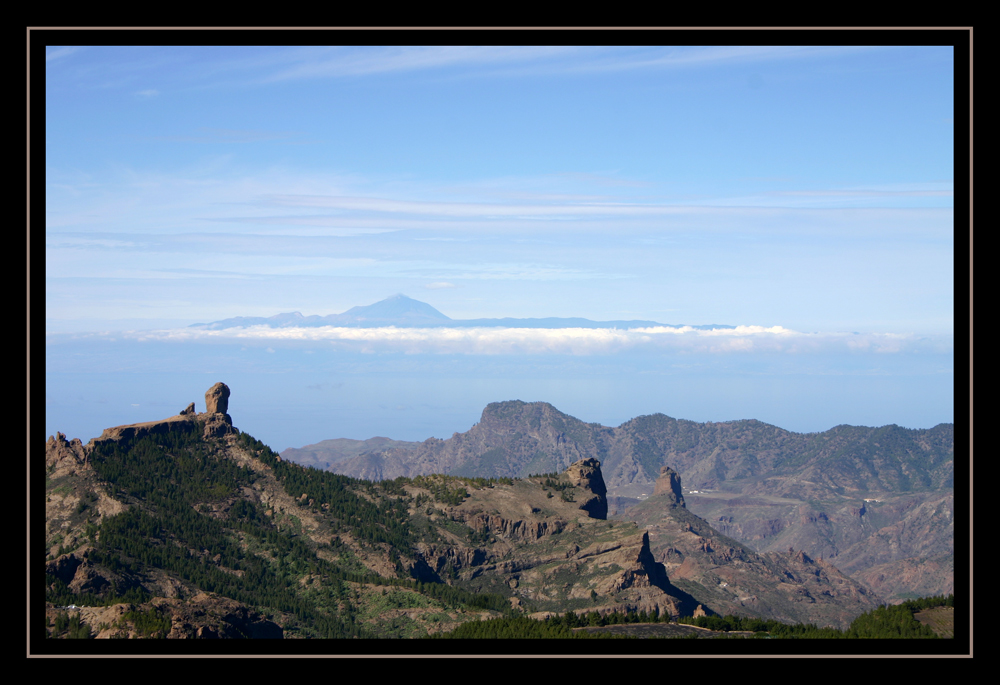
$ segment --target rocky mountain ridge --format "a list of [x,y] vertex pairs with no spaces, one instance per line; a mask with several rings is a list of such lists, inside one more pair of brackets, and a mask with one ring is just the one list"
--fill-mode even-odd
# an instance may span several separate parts
[[[316,557],[293,564],[330,563],[329,570],[350,569],[366,582],[337,584],[340,593],[356,600],[377,598],[377,578],[455,585],[481,591],[500,588],[516,609],[563,612],[581,603],[607,611],[639,609],[677,615],[687,599],[670,594],[667,578],[649,554],[648,538],[634,526],[616,526],[605,521],[606,507],[598,463],[584,462],[548,478],[553,488],[520,481],[475,488],[454,479],[432,477],[394,489],[391,495],[339,478],[334,486],[354,491],[351,497],[377,498],[386,506],[410,503],[404,511],[411,532],[407,549],[379,542],[379,533],[365,540],[364,530],[338,522],[329,502],[318,502],[306,492],[294,497],[274,472],[284,469],[309,477],[305,469],[289,464],[232,427],[219,386],[214,386],[207,404],[211,411],[196,414],[191,407],[168,419],[112,428],[85,446],[58,433],[47,441],[46,572],[53,591],[80,602],[118,595],[139,599],[111,603],[115,610],[92,608],[78,610],[99,637],[135,636],[137,628],[125,618],[147,612],[169,621],[169,637],[277,636],[290,624],[287,612],[271,611],[267,615],[223,592],[207,590],[194,577],[138,561],[141,552],[109,553],[107,531],[125,514],[141,524],[160,507],[117,480],[108,481],[97,466],[122,451],[126,460],[139,458],[135,451],[164,441],[167,461],[190,459],[176,444],[191,444],[194,459],[230,461],[253,477],[237,491],[216,486],[194,509],[200,516],[229,524],[236,511],[264,517],[266,530],[302,539]],[[153,548],[170,542],[188,547],[187,555],[227,574],[245,577],[237,558],[228,562],[224,542],[199,549],[161,523]],[[438,604],[433,624],[427,624],[416,606],[396,616],[392,621],[433,631],[478,616],[480,612]],[[393,594],[412,604],[435,603],[419,592],[398,590]],[[553,578],[587,577],[587,591],[577,583],[553,585]],[[323,584],[312,571],[300,579],[305,585]],[[371,617],[371,630],[386,619],[384,612]],[[59,606],[49,603],[50,618],[58,614]]]
[[[785,574],[789,587],[851,585],[833,569],[817,579],[804,577],[788,560],[754,561],[753,552],[721,538],[706,522],[686,511],[677,475],[665,469],[656,496],[676,510],[668,519],[682,521],[670,540],[664,521],[644,525],[607,518],[607,495],[599,459],[580,458],[561,470],[513,480],[427,475],[374,484],[291,464],[233,426],[228,414],[228,388],[219,383],[209,391],[204,414],[189,407],[169,419],[111,428],[85,446],[58,433],[46,443],[46,568],[50,617],[70,603],[92,607],[79,614],[98,637],[140,636],[152,620],[172,637],[248,637],[415,636],[507,611],[541,617],[551,613],[647,611],[663,616],[728,611],[737,606],[718,599],[694,570],[743,563],[746,577],[765,584],[761,572]],[[790,609],[767,613],[749,603],[740,607],[749,614],[838,625],[872,607],[876,598],[863,592],[808,592],[788,591]]]
[[[822,433],[797,434],[753,420],[701,424],[660,415],[637,417],[615,428],[581,422],[546,403],[512,401],[489,404],[475,426],[446,440],[433,439],[396,449],[375,450],[331,463],[331,471],[374,481],[434,472],[483,477],[515,477],[563,468],[582,458],[600,459],[607,486],[610,510],[622,516],[653,492],[659,469],[665,464],[676,470],[687,485],[690,508],[722,531],[761,552],[803,548],[813,558],[835,559],[840,569],[859,574],[877,565],[945,556],[953,552],[954,425],[944,424],[922,431],[889,426],[876,428],[838,426]],[[946,572],[932,594],[946,594],[953,581],[953,571]],[[917,590],[901,586],[892,598],[899,601]]]

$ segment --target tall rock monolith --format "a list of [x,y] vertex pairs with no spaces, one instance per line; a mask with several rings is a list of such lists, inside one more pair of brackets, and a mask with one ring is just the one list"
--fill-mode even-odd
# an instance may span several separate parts
[[672,500],[675,506],[686,508],[681,487],[681,482],[679,474],[668,466],[662,466],[659,477],[655,483],[653,495],[665,495]]
[[230,390],[224,383],[218,382],[209,389],[205,394],[206,408],[206,412],[210,414],[219,413],[224,414],[228,413],[228,400],[230,396]]
[[600,460],[589,458],[575,462],[567,468],[566,474],[573,485],[588,491],[580,507],[593,518],[603,519],[607,518],[608,505],[606,496],[607,490],[600,467]]

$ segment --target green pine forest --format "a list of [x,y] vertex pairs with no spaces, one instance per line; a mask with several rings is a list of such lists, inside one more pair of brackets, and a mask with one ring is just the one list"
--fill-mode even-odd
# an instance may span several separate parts
[[[678,622],[724,633],[734,632],[752,633],[752,637],[763,637],[785,639],[938,639],[938,635],[914,618],[914,613],[924,609],[954,605],[954,595],[909,600],[899,605],[881,606],[856,618],[847,630],[800,624],[791,625],[771,620],[733,616],[717,616],[681,617]],[[625,639],[629,636],[615,634],[573,631],[577,628],[616,625],[658,623],[661,619],[656,615],[643,612],[601,615],[596,612],[581,616],[573,613],[549,617],[541,622],[521,617],[507,617],[463,624],[453,631],[431,635],[430,639],[476,638],[480,639],[591,638]],[[694,635],[669,639],[685,639],[698,636]]]
[[[471,592],[440,582],[421,582],[407,577],[381,577],[359,565],[349,568],[325,560],[316,553],[324,547],[296,533],[294,520],[282,529],[254,503],[236,498],[223,521],[203,513],[253,483],[260,474],[210,453],[211,445],[203,440],[198,426],[134,440],[98,442],[90,456],[91,464],[112,495],[134,506],[96,526],[88,525],[87,536],[94,549],[87,558],[126,578],[141,578],[143,566],[163,569],[202,589],[258,608],[268,615],[282,613],[305,638],[384,637],[363,628],[357,621],[349,582],[408,588],[449,607],[510,612],[509,602],[501,595]],[[336,526],[331,533],[346,533],[370,545],[386,544],[391,550],[408,549],[416,539],[408,522],[407,508],[414,500],[401,487],[411,479],[371,483],[285,462],[259,441],[241,432],[239,445],[256,456],[271,469],[288,494],[297,498],[307,493],[300,506],[329,513]],[[46,600],[55,605],[109,605],[123,602],[140,603],[151,599],[136,582],[127,587],[114,586],[102,594],[73,594],[58,577],[48,576]],[[468,487],[490,487],[497,479],[425,477],[414,479],[430,489],[435,499],[455,504],[468,496]],[[306,575],[313,580],[303,592],[300,581]],[[342,551],[334,545],[328,547],[333,556]],[[393,552],[400,573],[399,554]]]

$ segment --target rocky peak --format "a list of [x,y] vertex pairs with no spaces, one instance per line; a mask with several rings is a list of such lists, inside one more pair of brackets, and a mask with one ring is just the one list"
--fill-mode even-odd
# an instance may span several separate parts
[[224,383],[218,382],[209,389],[205,394],[206,408],[206,412],[210,414],[216,413],[225,414],[228,412],[228,400],[230,396],[230,390]]
[[668,466],[663,466],[660,470],[660,474],[654,486],[654,496],[661,495],[673,502],[673,506],[686,507],[681,488],[681,480],[679,474]]
[[220,437],[238,432],[233,426],[231,417],[227,414],[230,391],[227,385],[220,382],[212,386],[205,394],[207,411],[200,414],[195,412],[193,402],[178,414],[165,419],[106,428],[94,441],[131,439],[136,439],[147,435],[168,432],[179,425],[196,422],[204,426],[204,437]]
[[579,507],[587,512],[592,518],[606,519],[608,508],[606,495],[607,490],[600,467],[600,461],[593,458],[586,458],[578,461],[570,465],[565,472],[570,481],[575,486],[591,493]]
[[78,437],[68,441],[63,433],[59,432],[49,437],[46,444],[46,465],[53,474],[57,470],[63,470],[69,473],[76,472],[80,466],[86,465],[87,457],[86,449]]
[[541,422],[552,418],[565,416],[549,403],[543,402],[526,402],[519,400],[508,400],[510,401],[495,402],[488,404],[484,409],[481,416],[480,423],[488,424],[493,423],[524,423],[537,425]]

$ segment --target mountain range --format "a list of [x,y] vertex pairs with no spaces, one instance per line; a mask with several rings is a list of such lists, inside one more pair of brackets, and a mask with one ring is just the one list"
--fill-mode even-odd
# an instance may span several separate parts
[[[373,304],[364,306],[356,306],[342,313],[324,316],[314,315],[306,316],[298,312],[284,313],[269,317],[236,317],[208,323],[192,324],[192,328],[211,330],[256,326],[264,326],[273,328],[334,326],[339,327],[449,327],[571,328],[638,328],[660,326],[678,326],[643,320],[594,321],[579,317],[451,319],[430,305],[410,298],[400,293]],[[708,330],[733,326],[712,324],[691,326],[696,329]]]
[[[575,423],[547,404],[510,402],[489,406],[477,428],[507,435],[510,450],[499,448],[480,462],[495,475],[511,457],[520,463],[519,476],[472,475],[471,459],[460,463],[465,476],[440,472],[369,481],[295,464],[232,425],[228,387],[219,382],[206,393],[205,412],[196,412],[194,403],[165,419],[109,428],[87,444],[56,433],[45,444],[46,630],[51,637],[63,634],[67,610],[87,634],[98,637],[269,638],[418,637],[489,617],[635,614],[662,617],[727,614],[842,628],[881,602],[879,595],[829,562],[798,549],[762,552],[727,535],[690,509],[681,474],[665,464],[657,469],[648,496],[614,517],[605,473],[620,473],[608,448],[604,461],[582,453],[590,429],[609,437],[607,428]],[[361,453],[340,463],[406,453],[448,467],[449,447],[465,442],[456,434],[450,441],[431,440],[406,449],[375,439],[383,454]],[[545,433],[561,448],[527,453],[530,441]],[[931,481],[943,474],[935,456],[924,465]],[[348,453],[359,445],[335,444]]]
[[[686,484],[687,509],[710,523],[714,530],[759,553],[801,550],[812,558],[829,561],[885,599],[896,603],[913,597],[951,593],[954,588],[954,426],[948,423],[917,431],[892,425],[875,428],[841,425],[821,433],[799,434],[754,420],[700,424],[659,414],[637,417],[615,428],[580,421],[543,402],[510,401],[489,404],[475,426],[446,440],[377,445],[373,450],[359,441],[326,442],[282,452],[286,458],[356,478],[378,480],[438,473],[460,476],[513,477],[560,470],[583,458],[601,461],[612,516],[649,522],[651,497],[663,466],[674,468]],[[650,530],[652,547],[669,566],[668,542],[659,546],[656,530]]]

